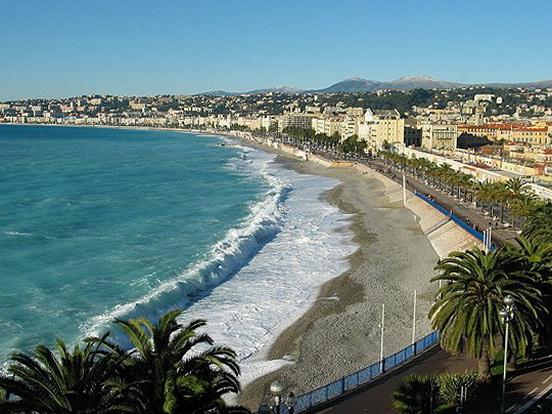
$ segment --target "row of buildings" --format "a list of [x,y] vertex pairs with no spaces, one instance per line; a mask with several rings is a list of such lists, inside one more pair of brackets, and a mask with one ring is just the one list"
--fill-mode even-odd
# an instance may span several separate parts
[[[486,154],[499,157],[505,164],[510,161],[535,170],[534,175],[547,175],[552,145],[552,117],[545,114],[552,109],[546,106],[538,117],[523,119],[490,116],[489,108],[502,104],[502,98],[489,94],[478,94],[461,102],[448,101],[444,109],[435,104],[424,108],[413,108],[407,115],[396,109],[382,110],[346,105],[342,102],[324,104],[318,96],[299,96],[283,94],[266,94],[255,96],[217,97],[188,96],[126,97],[92,95],[75,98],[24,101],[0,103],[0,122],[15,123],[40,123],[70,125],[104,125],[181,128],[189,129],[238,130],[281,132],[290,127],[314,130],[316,134],[337,135],[342,141],[352,136],[367,143],[367,148],[372,152],[387,148],[418,148],[423,151],[451,154],[471,138],[499,144],[493,150],[500,148],[500,154]],[[537,94],[533,93],[524,99],[531,101],[552,95],[552,90]],[[442,92],[449,100],[453,92]],[[524,104],[516,109],[516,113],[524,108]]]

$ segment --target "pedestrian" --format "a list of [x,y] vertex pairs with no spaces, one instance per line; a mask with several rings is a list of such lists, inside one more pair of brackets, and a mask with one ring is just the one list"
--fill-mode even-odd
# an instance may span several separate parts
[[470,222],[469,218],[466,218],[466,224],[468,224],[469,226]]

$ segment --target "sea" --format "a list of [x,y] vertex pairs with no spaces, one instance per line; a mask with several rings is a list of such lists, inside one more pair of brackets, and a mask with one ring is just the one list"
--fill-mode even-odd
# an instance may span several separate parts
[[298,173],[279,162],[274,154],[246,146],[231,138],[174,131],[83,127],[0,125],[0,365],[6,366],[10,354],[15,351],[31,352],[39,344],[53,346],[57,337],[73,346],[86,337],[111,331],[114,338],[124,345],[125,339],[111,324],[115,318],[147,317],[154,321],[168,309],[183,309],[182,323],[199,318],[207,319],[206,329],[217,345],[228,345],[238,353],[245,383],[290,362],[288,358],[268,362],[265,357],[270,344],[314,303],[320,286],[348,269],[347,257],[356,249],[349,226],[350,217],[323,199],[324,194],[339,184],[335,179]]

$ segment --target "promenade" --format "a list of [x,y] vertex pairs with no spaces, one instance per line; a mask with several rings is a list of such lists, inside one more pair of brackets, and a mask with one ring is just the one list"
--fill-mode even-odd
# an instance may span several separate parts
[[[468,359],[463,355],[452,356],[436,346],[408,363],[384,375],[380,378],[331,402],[306,412],[309,413],[344,414],[355,413],[370,413],[387,414],[396,413],[392,406],[392,394],[405,376],[415,373],[421,374],[453,372],[463,372],[477,369],[476,360]],[[546,357],[521,365],[516,372],[509,374],[505,403],[507,413],[521,413],[538,398],[552,389],[552,357]],[[493,225],[492,241],[495,246],[501,246],[506,243],[515,243],[518,232],[501,224],[496,225],[489,217],[470,203],[457,199],[430,186],[421,180],[407,174],[407,189],[431,197],[435,202],[481,232]],[[467,408],[462,412],[475,414],[500,413],[502,382],[496,377],[495,382],[475,404]],[[403,181],[402,172],[393,169],[377,160],[370,160],[362,163],[402,185]]]
[[[413,192],[415,191],[423,195],[430,195],[433,201],[452,213],[466,223],[472,226],[482,232],[492,226],[492,241],[495,246],[499,247],[506,243],[515,244],[515,239],[519,235],[517,231],[510,227],[506,227],[500,223],[493,223],[491,217],[483,213],[480,208],[475,208],[472,203],[466,202],[442,192],[435,188],[430,186],[423,181],[407,173],[406,178],[407,181],[406,186],[409,191]],[[378,160],[364,161],[363,164],[373,169],[402,185],[402,172],[394,169]]]
[[[397,414],[392,405],[392,394],[397,388],[404,377],[413,373],[421,374],[455,372],[463,372],[477,369],[476,361],[472,359],[466,359],[464,355],[452,356],[436,346],[410,362],[386,374],[380,378],[335,400],[304,413],[339,414],[370,413],[379,414]],[[506,412],[510,414],[520,414],[538,397],[552,389],[552,357],[548,356],[528,363],[519,367],[515,373],[509,373],[505,403]],[[462,412],[468,414],[487,414],[500,412],[502,384],[500,378],[495,378],[493,383],[487,391],[472,405],[466,408]]]
[[[452,356],[442,350],[439,346],[435,346],[407,363],[390,371],[368,383],[331,401],[305,411],[307,413],[345,414],[356,413],[374,413],[383,414],[396,412],[392,406],[392,394],[405,376],[415,373],[420,374],[454,372],[464,372],[468,370],[477,370],[477,362],[462,355]],[[514,244],[519,232],[494,220],[488,215],[482,212],[481,208],[445,193],[431,186],[410,174],[406,174],[406,187],[411,192],[417,192],[431,199],[446,210],[451,212],[466,224],[482,232],[492,226],[492,244],[498,247],[507,243]],[[517,371],[508,374],[507,390],[505,402],[506,412],[510,414],[524,412],[528,405],[552,389],[552,356],[531,361],[519,367]],[[465,408],[463,412],[477,414],[500,412],[502,389],[501,377],[495,377],[494,382],[473,406]],[[403,186],[403,173],[378,159],[370,160],[345,160],[334,157],[326,157],[326,154],[315,154],[336,162],[345,161],[364,165]]]

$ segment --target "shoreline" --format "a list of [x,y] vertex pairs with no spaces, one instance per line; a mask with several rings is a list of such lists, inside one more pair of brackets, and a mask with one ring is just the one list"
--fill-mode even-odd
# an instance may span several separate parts
[[[305,312],[259,351],[259,359],[266,360],[287,361],[285,366],[248,383],[237,398],[238,402],[256,410],[261,402],[271,381],[279,378],[298,396],[371,364],[379,359],[379,323],[381,312],[381,303],[386,302],[386,325],[384,354],[389,355],[411,343],[413,291],[418,290],[416,338],[420,338],[430,332],[427,311],[432,302],[434,288],[428,284],[437,260],[455,248],[462,249],[456,243],[461,237],[453,232],[460,229],[453,223],[448,223],[428,236],[424,232],[443,218],[434,209],[415,197],[408,199],[408,210],[403,205],[402,188],[395,182],[367,167],[350,163],[345,168],[329,168],[322,158],[305,162],[300,151],[292,148],[277,148],[246,133],[239,133],[131,126],[77,125],[47,125],[125,129],[172,131],[176,132],[229,137],[264,151],[278,154],[277,162],[300,173],[330,177],[338,180],[340,184],[321,197],[351,216],[348,226],[354,235],[352,240],[359,248],[347,258],[349,269],[342,274],[318,287],[314,293],[316,300]],[[418,259],[412,264],[413,256]]]
[[[330,168],[311,160],[306,162],[295,155],[259,142],[233,136],[244,143],[279,154],[278,161],[301,173],[320,175],[338,179],[340,183],[323,198],[351,216],[349,228],[355,234],[353,241],[360,247],[348,258],[349,270],[320,286],[316,301],[301,317],[282,332],[269,347],[264,357],[268,360],[285,360],[294,362],[246,384],[237,401],[254,410],[267,399],[268,385],[275,380],[280,380],[297,395],[308,392],[367,366],[379,360],[379,321],[381,317],[381,304],[385,303],[387,320],[396,326],[386,326],[384,354],[389,355],[410,344],[412,332],[413,290],[417,290],[416,340],[432,331],[427,315],[437,287],[429,284],[434,265],[451,251],[467,249],[479,242],[450,221],[428,236],[425,232],[443,219],[442,215],[412,194],[404,207],[402,187],[374,170],[361,165],[343,168]],[[370,231],[375,216],[388,220],[387,214],[396,217],[395,226],[384,230],[389,233],[383,237],[381,230]],[[399,258],[382,258],[388,250],[394,255],[404,249],[408,250]],[[390,240],[394,235],[410,240],[409,246]],[[367,205],[381,214],[374,215],[366,212]],[[381,274],[393,273],[389,279]],[[417,257],[417,263],[412,263],[412,257]]]

